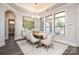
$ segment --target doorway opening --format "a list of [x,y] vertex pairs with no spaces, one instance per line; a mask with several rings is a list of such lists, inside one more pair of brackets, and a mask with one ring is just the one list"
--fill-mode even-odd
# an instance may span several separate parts
[[6,38],[4,39],[9,39],[11,35],[14,39],[15,33],[15,15],[13,11],[9,10],[5,12],[5,36]]
[[13,19],[8,19],[8,31],[9,31],[8,35],[10,36],[11,35],[15,35],[15,20]]

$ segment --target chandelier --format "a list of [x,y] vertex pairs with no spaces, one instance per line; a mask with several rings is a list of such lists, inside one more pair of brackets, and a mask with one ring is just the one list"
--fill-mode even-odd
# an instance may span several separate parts
[[40,15],[39,14],[35,14],[31,16],[34,18],[40,18]]
[[39,16],[37,9],[38,5],[38,3],[34,3],[34,4],[36,11],[34,14],[34,15],[31,16],[34,18],[40,18],[40,14]]

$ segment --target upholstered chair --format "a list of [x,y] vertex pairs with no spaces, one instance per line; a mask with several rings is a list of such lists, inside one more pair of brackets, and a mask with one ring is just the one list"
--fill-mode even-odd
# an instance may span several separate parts
[[26,35],[27,41],[30,41],[31,37],[30,34],[32,33],[28,31],[27,30]]
[[30,35],[30,42],[33,43],[33,48],[34,46],[34,44],[40,41],[38,40],[40,39],[35,38],[31,32]]
[[47,48],[47,53],[48,51],[49,46],[51,46],[53,45],[53,40],[54,36],[51,34],[49,34],[47,38],[43,40],[41,40],[41,43],[45,45]]
[[44,32],[43,33],[43,39],[46,39],[48,37],[48,33]]

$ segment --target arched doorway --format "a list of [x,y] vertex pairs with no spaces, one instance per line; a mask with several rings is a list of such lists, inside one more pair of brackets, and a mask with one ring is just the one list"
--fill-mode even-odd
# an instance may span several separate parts
[[15,34],[15,15],[13,11],[9,10],[8,9],[5,13],[5,36],[7,40],[11,34],[12,35],[14,36]]

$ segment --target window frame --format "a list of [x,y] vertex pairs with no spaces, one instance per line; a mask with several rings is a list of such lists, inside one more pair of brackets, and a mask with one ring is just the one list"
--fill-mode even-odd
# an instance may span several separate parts
[[[51,14],[47,16],[45,16],[45,32],[47,27],[48,28],[50,26],[46,26],[46,20],[51,20],[52,22],[53,18],[52,14]],[[49,17],[52,16],[52,18],[50,19],[47,18]],[[52,33],[54,31],[49,31]],[[52,24],[51,25],[52,27]]]
[[[40,25],[40,31],[44,32],[44,24],[43,24],[43,30],[41,30],[41,25]],[[40,20],[41,23],[41,20],[43,20],[44,23],[44,17],[41,17],[39,20]],[[40,24],[42,24],[40,23]]]
[[[66,15],[58,17],[55,17],[55,15],[60,13],[65,12],[66,13],[65,9],[64,11],[59,11],[61,12],[54,13],[54,35],[57,35],[55,29],[56,29],[55,22],[56,20],[55,19],[64,17],[66,21]],[[61,36],[65,36],[65,22],[64,24],[64,28],[63,26],[64,30],[64,34]],[[60,36],[59,34],[58,36]]]

